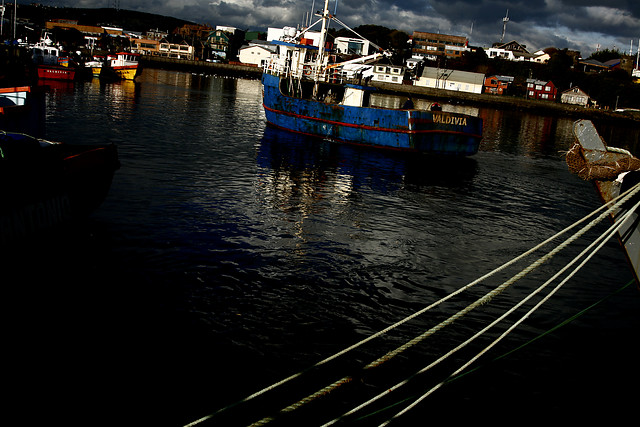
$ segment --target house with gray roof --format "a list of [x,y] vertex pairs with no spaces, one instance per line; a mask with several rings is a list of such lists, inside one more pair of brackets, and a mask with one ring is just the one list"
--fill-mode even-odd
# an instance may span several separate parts
[[485,74],[470,72],[430,67],[425,67],[414,85],[419,86],[480,94],[483,90]]

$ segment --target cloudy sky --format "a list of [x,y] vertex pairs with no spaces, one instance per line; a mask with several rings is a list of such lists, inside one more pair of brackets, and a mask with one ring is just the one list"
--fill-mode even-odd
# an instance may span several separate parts
[[[629,53],[633,39],[633,55],[637,52],[640,35],[640,0],[527,0],[511,1],[489,0],[338,0],[337,17],[351,28],[364,24],[374,24],[405,31],[411,34],[414,30],[468,36],[471,44],[486,47],[501,40],[504,16],[508,13],[505,41],[515,40],[527,46],[531,52],[548,47],[578,49],[585,57],[598,49],[616,49]],[[307,13],[322,6],[323,0],[40,0],[44,5],[80,7],[112,7],[117,4],[122,9],[135,10],[171,16],[202,24],[234,26],[242,29],[265,30],[269,27],[295,26],[304,22]],[[330,0],[330,9],[334,11],[336,0]]]

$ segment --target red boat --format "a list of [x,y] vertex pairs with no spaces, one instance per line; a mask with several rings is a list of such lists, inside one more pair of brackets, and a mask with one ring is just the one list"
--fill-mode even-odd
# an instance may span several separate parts
[[32,53],[32,58],[33,62],[36,66],[38,78],[43,79],[68,80],[74,80],[76,76],[76,68],[69,57],[63,55],[63,51],[59,47],[55,46],[49,37],[45,35],[40,42],[31,47]]
[[37,65],[37,72],[38,78],[43,79],[70,80],[74,80],[76,72],[75,68],[65,67],[66,66],[44,65]]

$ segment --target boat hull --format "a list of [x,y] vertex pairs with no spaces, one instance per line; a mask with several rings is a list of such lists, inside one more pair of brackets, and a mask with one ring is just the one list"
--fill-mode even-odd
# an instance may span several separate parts
[[280,77],[265,73],[262,78],[263,88],[263,104],[267,121],[276,127],[300,133],[329,139],[335,141],[405,151],[468,156],[477,153],[482,136],[482,119],[475,117],[430,111],[359,107],[321,102],[284,95],[280,89]]
[[139,73],[139,69],[137,65],[130,66],[103,66],[100,72],[100,77],[109,79],[120,80],[134,80]]
[[83,219],[99,207],[109,191],[114,173],[120,167],[116,147],[112,145],[100,146],[44,143],[37,139],[22,134],[3,132],[0,135],[0,148],[2,152],[0,159],[0,176],[4,182],[11,182],[12,186],[7,186],[0,208],[0,248],[41,236],[66,224]]
[[76,70],[73,68],[61,66],[49,65],[37,65],[37,72],[38,78],[43,79],[66,80],[74,80],[75,78]]

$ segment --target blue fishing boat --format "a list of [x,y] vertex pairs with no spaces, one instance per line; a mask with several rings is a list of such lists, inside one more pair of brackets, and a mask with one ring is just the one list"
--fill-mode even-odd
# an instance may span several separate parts
[[328,0],[325,0],[324,11],[319,12],[322,28],[317,44],[305,36],[313,25],[301,31],[286,31],[281,38],[273,41],[277,49],[265,66],[262,74],[263,102],[266,118],[269,124],[287,130],[340,142],[405,151],[466,156],[477,153],[482,136],[483,123],[481,118],[451,112],[419,110],[410,105],[405,105],[399,108],[388,108],[371,105],[371,94],[378,89],[361,83],[361,78],[354,82],[348,82],[340,77],[339,69],[347,64],[377,60],[386,54],[382,52],[348,61],[330,63],[330,59],[335,57],[326,41],[326,34],[329,20],[338,20],[328,12]]

